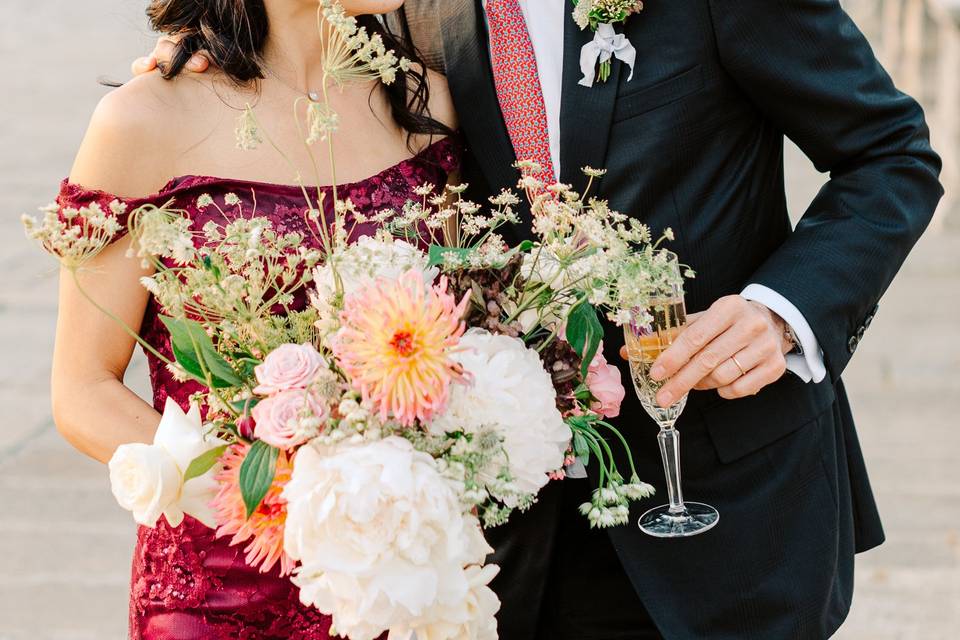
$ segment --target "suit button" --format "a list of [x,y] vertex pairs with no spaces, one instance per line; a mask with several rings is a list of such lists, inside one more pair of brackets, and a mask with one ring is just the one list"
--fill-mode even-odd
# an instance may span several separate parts
[[859,339],[855,336],[851,336],[848,342],[848,349],[851,354],[855,353],[859,345]]
[[866,329],[866,323],[865,325],[860,327],[857,332],[856,336],[858,340],[858,342],[863,339]]
[[879,304],[875,305],[868,315],[864,322],[864,327],[868,329],[871,325],[876,315],[879,310]]

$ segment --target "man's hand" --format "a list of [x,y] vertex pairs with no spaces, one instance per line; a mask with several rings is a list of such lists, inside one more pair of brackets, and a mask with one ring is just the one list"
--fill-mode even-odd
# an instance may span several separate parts
[[[164,68],[174,56],[177,41],[176,37],[164,36],[159,38],[153,52],[148,56],[136,59],[132,65],[132,72],[135,76],[150,72],[158,68]],[[196,73],[204,73],[208,68],[210,63],[207,57],[202,52],[193,55],[186,65],[185,70]]]
[[651,377],[658,381],[668,380],[657,395],[657,403],[663,407],[670,407],[692,389],[704,390],[717,389],[720,396],[729,400],[756,394],[764,387],[780,379],[786,370],[785,354],[792,350],[793,344],[785,335],[785,322],[765,306],[735,295],[722,298],[712,305],[708,311],[689,316],[687,325],[670,348],[663,352],[651,369]]

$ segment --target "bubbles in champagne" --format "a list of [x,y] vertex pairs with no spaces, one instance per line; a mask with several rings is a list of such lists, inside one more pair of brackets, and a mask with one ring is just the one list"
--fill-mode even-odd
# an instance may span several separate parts
[[686,323],[685,303],[681,297],[675,298],[653,300],[648,308],[635,314],[633,319],[625,328],[626,345],[634,387],[644,409],[662,426],[672,426],[684,409],[687,401],[686,396],[669,408],[663,410],[656,402],[656,395],[664,383],[652,380],[649,375],[649,370],[658,357],[676,340]]

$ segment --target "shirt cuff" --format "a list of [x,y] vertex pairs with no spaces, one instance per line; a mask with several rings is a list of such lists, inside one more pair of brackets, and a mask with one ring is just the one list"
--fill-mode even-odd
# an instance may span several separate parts
[[762,304],[781,317],[792,329],[798,338],[803,351],[802,355],[794,353],[786,355],[787,369],[806,382],[820,383],[826,376],[826,369],[823,354],[818,341],[809,324],[799,310],[788,300],[780,294],[764,285],[750,284],[740,293],[743,298]]

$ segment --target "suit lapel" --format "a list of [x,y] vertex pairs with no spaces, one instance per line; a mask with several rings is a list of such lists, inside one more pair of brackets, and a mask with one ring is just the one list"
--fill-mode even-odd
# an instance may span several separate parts
[[590,29],[580,30],[570,14],[565,22],[564,45],[564,62],[561,116],[561,181],[572,185],[580,191],[585,187],[585,178],[581,170],[585,165],[600,169],[605,167],[610,131],[622,64],[614,59],[611,75],[605,83],[597,82],[589,88],[578,84],[582,76],[579,63],[581,48],[594,37]]
[[489,48],[485,20],[478,0],[443,0],[439,3],[440,21],[446,71],[451,93],[458,111],[461,127],[466,134],[471,150],[491,188],[495,192],[515,185],[519,174],[512,168],[515,156],[503,119],[496,93],[489,56]]

